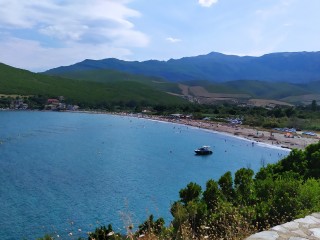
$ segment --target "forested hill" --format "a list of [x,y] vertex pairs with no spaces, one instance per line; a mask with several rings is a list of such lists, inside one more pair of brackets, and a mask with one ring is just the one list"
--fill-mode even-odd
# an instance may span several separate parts
[[179,59],[173,59],[166,61],[162,61],[152,60],[140,62],[134,61],[125,61],[111,58],[100,60],[85,60],[70,66],[60,67],[46,71],[45,73],[51,75],[60,75],[69,72],[109,69],[130,73],[159,77],[176,82],[196,80],[205,80],[215,82],[222,82],[236,80],[256,80],[276,82],[305,83],[311,81],[316,81],[320,80],[320,52],[301,52],[273,53],[264,55],[260,57],[245,56],[243,57],[212,52],[206,55],[202,55],[193,57],[187,57]]
[[[111,82],[101,82],[83,81],[55,76],[49,76],[16,68],[0,63],[0,94],[7,95],[13,95],[34,96],[38,95],[50,97],[64,96],[69,102],[85,107],[98,108],[102,106],[105,107],[107,102],[126,104],[134,102],[135,104],[143,102],[148,105],[159,104],[177,104],[187,102],[183,99],[166,93],[159,87],[157,88],[153,85],[151,80],[147,83],[135,81],[127,76],[119,76],[125,79],[121,81]],[[172,88],[174,91],[174,86],[168,85],[163,88]],[[105,77],[113,79],[115,74],[108,76]]]

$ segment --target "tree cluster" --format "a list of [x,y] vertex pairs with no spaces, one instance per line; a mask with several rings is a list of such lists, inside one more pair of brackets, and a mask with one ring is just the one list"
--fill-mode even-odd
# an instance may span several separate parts
[[183,239],[187,235],[191,235],[198,239],[207,236],[211,239],[242,239],[246,236],[254,232],[266,229],[272,226],[277,225],[320,210],[320,142],[316,144],[310,145],[304,150],[293,150],[287,157],[275,164],[271,164],[263,168],[254,176],[254,172],[250,169],[243,168],[238,170],[235,174],[233,180],[231,172],[226,173],[217,181],[211,179],[206,184],[205,190],[201,192],[201,186],[194,183],[189,183],[186,188],[180,190],[180,200],[176,202],[172,205],[171,212],[174,217],[173,224],[175,239]]

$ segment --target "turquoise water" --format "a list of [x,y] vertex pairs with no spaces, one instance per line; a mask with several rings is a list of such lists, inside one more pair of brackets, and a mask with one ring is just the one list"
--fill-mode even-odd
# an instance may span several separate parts
[[[124,226],[132,222],[135,227],[152,213],[156,217],[162,216],[169,222],[171,218],[169,210],[172,202],[178,199],[178,191],[192,181],[204,186],[208,179],[217,179],[228,170],[233,172],[242,167],[249,167],[256,171],[264,164],[275,162],[287,155],[289,151],[257,145],[253,147],[250,142],[229,136],[180,125],[135,118],[96,114],[45,112],[9,112],[1,111],[0,119],[0,239],[35,239],[47,233],[53,233],[63,239],[70,238],[67,234],[72,233],[72,237],[79,236],[86,236],[86,232],[92,231],[99,225],[112,223],[116,231],[123,231]],[[195,156],[193,150],[202,145],[211,145],[214,151],[212,156]]]

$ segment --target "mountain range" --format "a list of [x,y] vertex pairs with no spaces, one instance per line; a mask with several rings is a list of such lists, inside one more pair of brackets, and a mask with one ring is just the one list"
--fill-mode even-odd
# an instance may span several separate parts
[[157,77],[173,82],[185,82],[199,80],[204,80],[215,83],[239,80],[255,80],[271,82],[306,83],[312,81],[320,81],[320,52],[295,52],[273,53],[264,55],[260,57],[227,55],[219,53],[213,52],[206,55],[202,55],[193,57],[186,57],[179,59],[171,59],[167,61],[162,61],[152,60],[140,62],[136,61],[125,61],[111,58],[100,60],[90,60],[88,59],[70,66],[59,67],[46,71],[45,74],[54,75],[62,75],[76,72],[94,70],[114,70],[134,74]]
[[[98,82],[117,82],[126,80],[143,83],[162,91],[168,92],[201,103],[215,103],[220,101],[245,102],[255,99],[277,100],[276,104],[284,104],[289,103],[298,104],[302,103],[307,104],[314,100],[320,100],[320,52],[308,52],[274,53],[264,55],[260,57],[247,56],[243,57],[212,52],[208,54],[194,57],[185,57],[180,59],[164,61],[151,60],[142,62],[134,61],[125,61],[113,58],[98,60],[86,60],[72,65],[55,68],[43,73],[47,75],[58,76],[74,79]],[[265,104],[276,102],[264,101]]]
[[298,52],[296,53],[273,53],[258,57],[243,57],[214,53],[193,57],[187,57],[175,60],[163,61],[150,60],[142,62],[113,59],[95,60],[85,60],[74,65],[55,68],[42,73],[36,73],[16,68],[0,63],[0,94],[9,95],[15,94],[27,96],[36,95],[56,96],[63,95],[76,102],[81,102],[89,106],[96,106],[111,102],[141,102],[153,104],[173,104],[186,102],[186,100],[201,103],[233,102],[242,103],[250,103],[266,105],[271,104],[279,105],[296,104],[309,104],[313,100],[320,101],[320,52]]

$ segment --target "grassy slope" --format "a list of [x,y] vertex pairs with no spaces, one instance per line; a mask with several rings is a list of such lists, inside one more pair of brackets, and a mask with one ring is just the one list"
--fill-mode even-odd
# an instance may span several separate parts
[[133,82],[141,83],[161,91],[177,93],[182,93],[178,86],[178,84],[166,81],[160,78],[155,77],[151,77],[140,75],[130,74],[113,70],[84,70],[82,71],[71,71],[57,74],[60,76],[72,79],[83,80],[95,82],[108,83],[117,83],[126,81]]
[[108,101],[127,101],[134,100],[138,101],[145,100],[150,103],[164,103],[168,104],[173,103],[180,103],[185,101],[181,99],[167,94],[142,83],[129,81],[126,80],[119,82],[114,81],[109,83],[105,83],[73,80],[60,77],[48,76],[27,71],[11,67],[4,64],[0,64],[0,93],[5,94],[35,95],[39,94],[51,96],[56,96],[63,95],[68,99],[72,99],[79,102],[94,103]]

